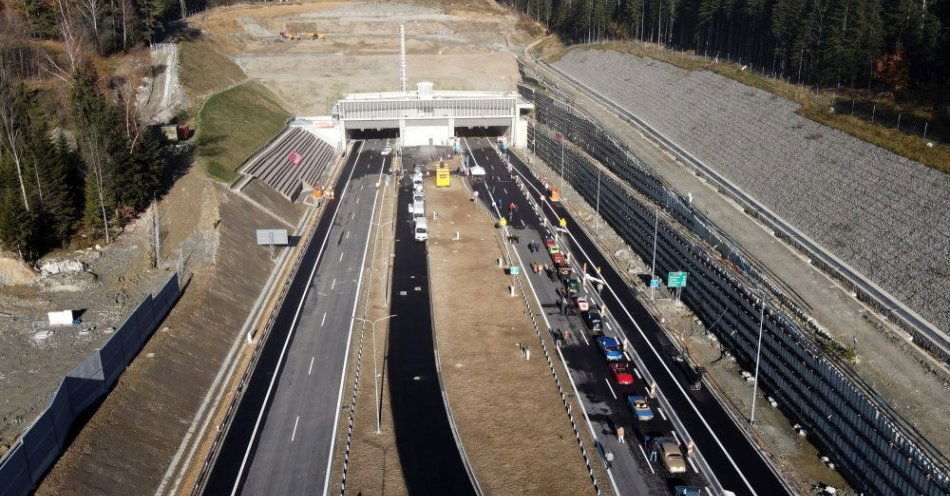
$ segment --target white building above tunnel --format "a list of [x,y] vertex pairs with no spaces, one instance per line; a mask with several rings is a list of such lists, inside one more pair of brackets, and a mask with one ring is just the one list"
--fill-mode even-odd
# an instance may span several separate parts
[[[454,137],[471,136],[504,136],[513,147],[522,148],[527,144],[527,115],[533,108],[533,104],[525,101],[515,92],[463,91],[447,91],[435,90],[431,82],[419,82],[415,91],[400,92],[356,93],[348,94],[334,105],[332,119],[323,119],[321,137],[342,147],[348,139],[380,137],[398,138],[404,147],[434,145],[441,146],[451,145]],[[328,129],[331,121],[333,130]]]

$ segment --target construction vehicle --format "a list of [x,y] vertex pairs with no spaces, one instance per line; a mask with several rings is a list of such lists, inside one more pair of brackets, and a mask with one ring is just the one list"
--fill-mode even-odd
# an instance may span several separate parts
[[553,202],[559,202],[561,198],[560,192],[559,190],[559,186],[555,185],[552,185],[550,189],[550,200]]
[[443,166],[436,169],[435,180],[436,187],[448,187],[450,184],[450,173],[448,167]]
[[320,200],[324,198],[324,191],[323,186],[318,184],[313,187],[313,190],[311,195],[313,199],[318,200]]
[[285,30],[281,31],[280,34],[282,38],[294,40],[322,40],[326,39],[326,33],[310,32],[300,32],[294,31],[290,29],[285,26]]

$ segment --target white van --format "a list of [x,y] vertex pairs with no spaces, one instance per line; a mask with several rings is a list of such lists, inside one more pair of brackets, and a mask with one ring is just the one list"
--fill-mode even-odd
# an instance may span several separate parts
[[425,210],[425,206],[423,201],[415,201],[409,205],[409,212],[412,214],[422,214],[424,217]]
[[424,217],[416,220],[414,224],[414,236],[415,240],[420,241],[426,241],[428,238],[428,234],[427,223]]

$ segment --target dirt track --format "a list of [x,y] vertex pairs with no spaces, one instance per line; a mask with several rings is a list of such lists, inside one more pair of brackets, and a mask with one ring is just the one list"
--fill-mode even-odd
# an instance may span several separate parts
[[[501,251],[491,218],[471,201],[468,191],[457,176],[449,188],[435,188],[431,182],[426,185],[426,202],[429,216],[438,215],[430,224],[429,245],[433,303],[441,364],[448,398],[475,475],[486,494],[586,494],[593,491],[588,473],[554,382],[539,350],[538,338],[531,326],[523,300],[507,296],[510,279],[496,263]],[[525,360],[521,353],[521,344],[535,350],[531,360]],[[457,230],[461,240],[452,240]]]

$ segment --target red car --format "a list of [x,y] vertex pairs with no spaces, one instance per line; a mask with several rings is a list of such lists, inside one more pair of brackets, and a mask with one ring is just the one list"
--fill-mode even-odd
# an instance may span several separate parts
[[633,384],[634,380],[632,369],[629,362],[623,361],[613,362],[608,364],[616,382],[621,385],[628,385]]

